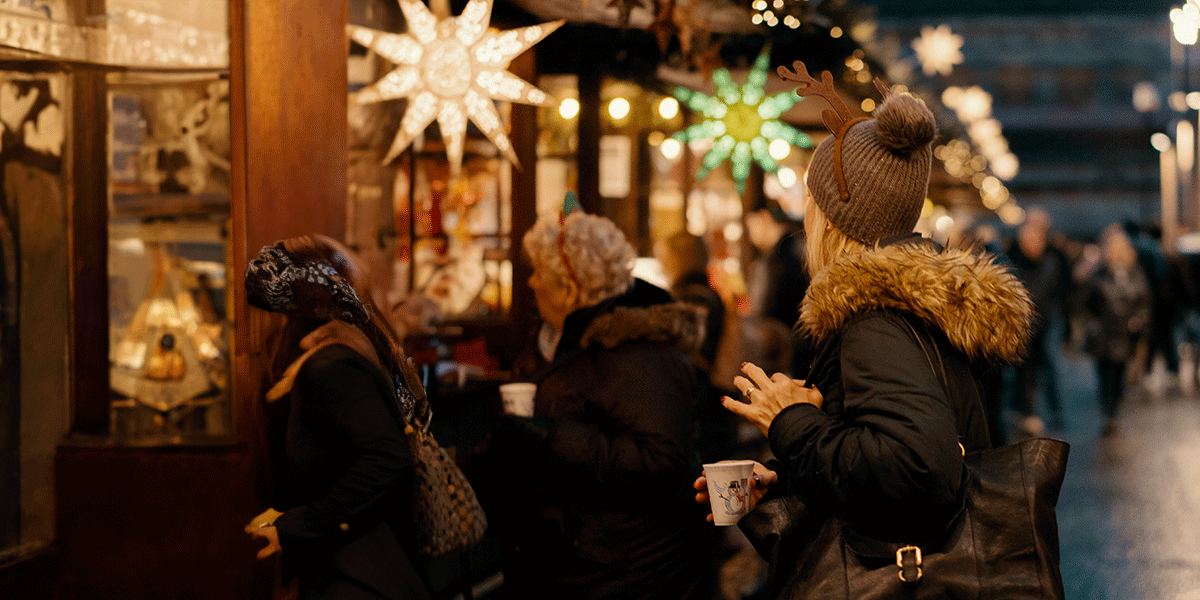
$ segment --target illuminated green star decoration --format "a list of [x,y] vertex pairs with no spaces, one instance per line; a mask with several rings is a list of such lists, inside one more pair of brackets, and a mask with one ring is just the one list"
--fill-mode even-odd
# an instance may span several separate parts
[[673,135],[672,138],[684,143],[701,139],[710,139],[714,142],[703,159],[695,180],[701,181],[715,168],[729,159],[733,177],[740,192],[744,191],[745,183],[750,171],[751,160],[757,162],[765,172],[777,173],[778,165],[768,152],[769,142],[780,138],[795,146],[805,148],[811,147],[812,141],[808,135],[777,119],[802,98],[790,90],[768,97],[764,92],[769,64],[769,51],[764,50],[757,59],[744,84],[739,88],[726,68],[714,70],[712,76],[715,92],[713,96],[678,86],[674,91],[674,96],[694,111],[702,114],[705,120]]

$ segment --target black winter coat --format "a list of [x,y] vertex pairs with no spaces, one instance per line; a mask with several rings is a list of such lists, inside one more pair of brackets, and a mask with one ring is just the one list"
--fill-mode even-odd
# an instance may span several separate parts
[[517,597],[639,599],[680,599],[709,597],[711,531],[689,485],[701,470],[695,443],[697,405],[703,389],[688,355],[695,350],[701,328],[696,308],[672,301],[667,292],[639,280],[628,293],[568,315],[553,361],[529,379],[538,383],[534,420],[511,419],[520,426],[521,441],[504,443],[513,463],[521,465],[521,489],[512,489],[521,505],[509,508],[513,526],[506,531],[515,552],[506,571],[506,588],[513,587]]
[[991,445],[973,369],[990,361],[1017,361],[1030,334],[1034,306],[1019,280],[986,255],[945,250],[914,235],[880,248],[840,257],[815,277],[802,306],[800,325],[817,341],[817,354],[807,381],[825,397],[822,410],[806,403],[786,408],[772,423],[768,437],[773,454],[780,460],[787,493],[797,496],[814,513],[838,516],[849,524],[848,536],[915,544],[941,533],[961,508],[963,485],[967,474],[959,443],[968,451]]
[[1150,333],[1152,312],[1152,293],[1142,269],[1136,264],[1122,272],[1117,272],[1107,266],[1102,267],[1087,281],[1082,290],[1082,305],[1087,315],[1085,350],[1094,358],[1113,363],[1123,363],[1133,358],[1139,343]]
[[285,578],[299,577],[300,599],[429,599],[426,585],[414,567],[410,502],[412,485],[411,457],[389,380],[376,366],[346,345],[336,344],[319,349],[305,361],[291,390],[286,448],[296,503],[275,521],[280,540]]

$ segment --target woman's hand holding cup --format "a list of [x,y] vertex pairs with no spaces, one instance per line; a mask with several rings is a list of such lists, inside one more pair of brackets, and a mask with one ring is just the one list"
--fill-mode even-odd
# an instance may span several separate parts
[[[778,476],[776,472],[767,468],[758,462],[753,462],[753,474],[750,480],[750,487],[748,495],[746,511],[753,510],[762,498],[778,480]],[[710,509],[713,503],[709,491],[707,473],[703,471],[701,475],[693,482],[693,487],[696,491],[695,500],[699,503],[710,503]],[[714,514],[710,512],[705,519],[710,523],[714,522]],[[742,461],[720,461],[716,464],[733,463]]]

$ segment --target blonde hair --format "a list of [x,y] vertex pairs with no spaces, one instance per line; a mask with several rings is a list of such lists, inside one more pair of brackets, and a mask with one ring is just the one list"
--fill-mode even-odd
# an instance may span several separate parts
[[805,217],[811,224],[808,229],[813,232],[806,239],[806,267],[810,276],[814,276],[830,264],[838,256],[842,254],[862,252],[867,249],[866,245],[851,238],[830,223],[825,215],[820,209],[815,202],[809,202]]
[[541,218],[523,237],[523,246],[535,269],[554,276],[558,285],[566,287],[569,282],[575,282],[580,289],[580,300],[583,306],[595,305],[608,298],[622,294],[632,286],[634,278],[632,272],[636,253],[619,228],[610,219],[575,211],[567,217],[563,225],[559,225],[559,215],[548,215]]

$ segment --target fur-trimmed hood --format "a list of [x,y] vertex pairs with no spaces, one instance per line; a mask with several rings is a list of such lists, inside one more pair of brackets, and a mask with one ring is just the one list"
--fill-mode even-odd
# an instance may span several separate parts
[[646,307],[615,307],[612,311],[597,317],[588,326],[581,339],[581,346],[586,347],[597,345],[612,348],[624,342],[642,340],[649,341],[668,342],[687,352],[697,352],[705,332],[703,308],[685,303],[673,302]]
[[1022,358],[1035,316],[1034,306],[1026,289],[1015,276],[991,257],[960,250],[942,250],[933,243],[899,243],[839,257],[813,279],[802,304],[798,327],[819,343],[835,335],[853,314],[874,309],[899,310],[923,319],[944,331],[950,342],[971,358],[1014,362]]
[[561,355],[574,349],[600,346],[611,348],[625,342],[642,340],[671,343],[687,353],[697,352],[705,334],[704,309],[691,304],[674,301],[668,291],[636,278],[634,285],[623,294],[607,299],[596,305],[578,310],[567,317],[562,338],[556,354]]

